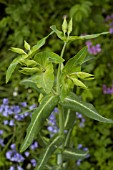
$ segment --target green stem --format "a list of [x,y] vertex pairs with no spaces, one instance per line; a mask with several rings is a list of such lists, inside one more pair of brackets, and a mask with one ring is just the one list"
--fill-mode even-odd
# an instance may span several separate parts
[[[62,69],[63,64],[61,62],[58,67],[57,78],[57,88],[56,86],[57,90],[56,88],[58,95],[60,92],[60,76]],[[61,52],[61,56],[60,54],[61,58],[63,58],[64,51],[67,43],[65,42]]]
[[[59,112],[59,131],[60,129],[59,134],[59,135],[64,136],[64,110],[61,104],[59,102],[58,106]],[[62,72],[62,69],[63,65],[61,62],[58,67],[57,78],[57,92],[60,96],[60,76]],[[59,153],[57,159],[57,163],[62,170],[63,168],[63,158],[62,151],[64,147],[64,145],[63,143],[60,147],[61,152]],[[66,42],[65,42],[61,52],[61,57],[63,58],[64,51],[66,46]]]

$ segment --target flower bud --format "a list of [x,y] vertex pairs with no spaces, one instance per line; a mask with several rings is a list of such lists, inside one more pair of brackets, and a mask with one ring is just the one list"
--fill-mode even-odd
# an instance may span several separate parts
[[62,31],[64,32],[64,36],[67,31],[67,23],[66,16],[64,16],[64,20],[62,26]]
[[72,31],[72,18],[71,18],[68,25],[68,37],[69,35]]

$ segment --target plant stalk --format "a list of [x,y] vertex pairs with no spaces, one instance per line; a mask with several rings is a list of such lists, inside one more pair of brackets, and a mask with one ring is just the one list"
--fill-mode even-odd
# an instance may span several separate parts
[[[65,136],[64,135],[64,110],[61,104],[59,102],[58,106],[59,112],[59,135]],[[63,65],[61,62],[58,67],[57,78],[57,92],[60,96],[60,76],[62,72],[62,69]],[[64,147],[64,145],[63,143],[60,147],[60,152],[57,157],[57,163],[62,170],[63,168],[63,158],[62,151]],[[65,42],[61,52],[61,57],[63,58],[64,51],[66,46],[66,42]]]

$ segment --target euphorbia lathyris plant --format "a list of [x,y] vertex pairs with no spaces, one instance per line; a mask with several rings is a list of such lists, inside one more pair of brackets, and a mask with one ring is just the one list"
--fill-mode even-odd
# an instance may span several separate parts
[[[95,77],[91,74],[81,71],[81,66],[91,58],[87,57],[87,47],[83,47],[76,55],[68,60],[66,64],[64,64],[63,56],[67,43],[71,41],[88,39],[95,38],[102,34],[106,34],[109,32],[105,32],[98,34],[89,35],[81,36],[70,36],[72,29],[72,18],[68,25],[65,17],[62,26],[62,31],[58,30],[55,25],[51,26],[52,32],[47,36],[37,42],[37,44],[32,47],[25,41],[24,44],[25,51],[19,48],[11,48],[11,51],[15,52],[19,54],[19,56],[13,60],[8,69],[6,75],[6,82],[8,82],[18,63],[20,66],[19,72],[30,76],[29,78],[22,81],[22,83],[37,90],[41,95],[41,101],[38,107],[32,114],[31,122],[27,130],[27,133],[25,139],[22,144],[20,151],[22,152],[26,150],[30,145],[35,137],[40,131],[45,121],[49,116],[55,107],[58,107],[59,111],[59,132],[51,138],[49,142],[44,141],[45,147],[43,153],[41,154],[36,167],[35,170],[39,170],[44,169],[45,164],[47,167],[47,162],[49,158],[53,153],[56,154],[57,164],[54,168],[49,166],[45,169],[58,169],[56,170],[68,169],[68,164],[65,162],[68,162],[68,159],[74,159],[83,158],[87,155],[86,151],[79,151],[74,148],[70,148],[69,141],[72,129],[74,125],[76,114],[75,116],[75,112],[81,113],[88,117],[101,122],[109,123],[113,123],[113,121],[109,119],[105,118],[98,114],[96,110],[93,105],[82,101],[73,91],[74,86],[78,86],[85,89],[86,85],[81,80],[90,80]],[[62,50],[60,55],[50,51],[45,51],[39,52],[38,50],[46,43],[46,39],[55,32],[57,37],[61,39],[64,43]],[[67,133],[63,132],[67,129]],[[58,67],[53,66],[58,64]]]

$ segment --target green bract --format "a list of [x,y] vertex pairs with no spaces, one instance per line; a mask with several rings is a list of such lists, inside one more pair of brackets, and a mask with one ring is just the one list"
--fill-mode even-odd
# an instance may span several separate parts
[[[76,117],[75,112],[78,112],[90,118],[101,122],[108,123],[113,123],[113,120],[105,118],[98,113],[92,104],[87,103],[83,101],[75,93],[74,86],[79,87],[84,89],[88,87],[81,81],[94,79],[93,75],[82,71],[82,65],[86,62],[93,59],[87,55],[87,46],[83,47],[79,52],[72,57],[64,64],[64,60],[63,57],[66,46],[67,43],[71,41],[88,39],[95,38],[108,32],[90,35],[80,36],[69,36],[72,30],[72,18],[68,25],[65,17],[62,27],[63,32],[58,30],[55,25],[51,26],[52,32],[47,36],[38,41],[37,44],[32,47],[24,40],[24,47],[28,53],[26,53],[21,49],[12,47],[11,50],[14,52],[19,54],[19,56],[13,60],[8,69],[6,75],[6,82],[9,81],[17,65],[19,64],[19,71],[24,74],[30,76],[20,82],[28,87],[35,89],[39,93],[40,93],[38,101],[39,101],[39,106],[32,112],[31,122],[28,126],[26,136],[21,146],[20,151],[22,152],[26,150],[30,145],[35,137],[38,136],[39,143],[44,147],[42,153],[38,159],[38,162],[35,170],[42,170],[45,166],[48,167],[47,160],[54,154],[57,158],[57,166],[48,168],[60,170],[64,169],[68,169],[67,163],[64,167],[64,161],[68,161],[68,159],[76,160],[77,159],[85,158],[88,152],[78,150],[72,146],[70,148],[70,137],[72,130],[75,125],[75,121]],[[44,136],[40,136],[40,132],[46,120],[56,106],[59,110],[59,133],[54,136],[49,142],[44,140]],[[38,50],[46,43],[46,39],[54,33],[64,42],[64,45],[60,55],[50,51],[43,51],[39,52]],[[65,135],[64,130],[68,130]]]

